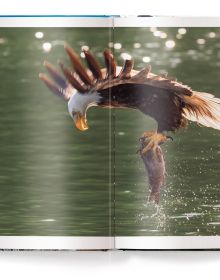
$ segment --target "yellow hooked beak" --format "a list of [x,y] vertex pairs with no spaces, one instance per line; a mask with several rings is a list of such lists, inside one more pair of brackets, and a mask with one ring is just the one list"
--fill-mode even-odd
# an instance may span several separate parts
[[73,117],[76,126],[79,130],[84,131],[88,129],[88,127],[86,119],[84,116],[82,116],[80,112],[78,112],[74,114],[74,119]]

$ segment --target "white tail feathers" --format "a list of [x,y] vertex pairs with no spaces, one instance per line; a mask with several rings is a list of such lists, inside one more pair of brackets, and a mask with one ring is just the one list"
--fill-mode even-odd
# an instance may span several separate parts
[[183,109],[183,113],[184,117],[191,121],[197,122],[198,123],[207,127],[211,127],[215,129],[220,130],[220,99],[215,97],[214,95],[208,93],[198,92],[193,92],[193,96],[184,96],[185,108]]

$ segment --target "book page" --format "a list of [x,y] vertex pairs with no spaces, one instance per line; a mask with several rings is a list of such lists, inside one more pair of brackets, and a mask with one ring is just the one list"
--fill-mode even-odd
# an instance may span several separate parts
[[[111,111],[93,107],[86,111],[97,99],[88,100],[89,85],[84,82],[82,74],[74,77],[85,91],[76,93],[73,78],[69,77],[67,69],[72,73],[79,71],[79,67],[71,61],[71,47],[86,66],[84,51],[91,51],[102,66],[104,65],[103,51],[108,45],[111,40],[111,18],[73,18],[69,17],[59,18],[37,18],[8,17],[0,19],[0,52],[1,60],[0,71],[1,75],[0,94],[1,99],[0,160],[0,248],[13,249],[108,249],[113,247],[112,226],[112,191],[111,158],[112,144]],[[78,93],[78,99],[70,104],[70,98]],[[91,71],[87,74],[93,82],[93,77]]]
[[[220,242],[220,199],[219,176],[220,159],[219,155],[220,123],[220,114],[219,70],[220,19],[163,18],[151,17],[145,18],[125,17],[115,19],[114,35],[115,43],[115,56],[121,66],[126,59],[134,59],[134,69],[139,71],[145,68],[145,79],[140,77],[127,79],[124,88],[120,92],[120,100],[124,100],[124,106],[129,108],[115,109],[115,198],[116,202],[115,209],[116,247],[126,249],[184,249],[219,248]],[[131,77],[139,72],[130,72]]]

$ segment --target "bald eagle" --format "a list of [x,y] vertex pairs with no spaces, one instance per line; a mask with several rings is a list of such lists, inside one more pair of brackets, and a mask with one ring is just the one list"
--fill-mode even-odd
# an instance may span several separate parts
[[211,127],[220,130],[220,100],[213,95],[208,93],[193,91],[191,88],[165,76],[152,74],[150,65],[139,71],[133,69],[133,59],[125,60],[123,67],[118,67],[114,57],[110,50],[105,50],[104,54],[105,68],[101,68],[98,62],[89,50],[83,49],[85,59],[88,67],[85,67],[81,60],[74,50],[66,44],[65,49],[73,66],[73,70],[67,67],[61,62],[59,62],[63,75],[51,64],[46,61],[44,65],[53,79],[49,79],[44,73],[39,75],[40,78],[52,92],[61,97],[68,102],[68,110],[75,123],[76,127],[82,131],[88,129],[86,114],[88,108],[92,106],[97,106],[105,108],[129,108],[138,110],[145,114],[150,116],[155,119],[158,125],[157,129],[154,133],[150,133],[150,138],[149,145],[145,148],[145,152],[162,143],[167,139],[166,131],[175,131],[182,127],[186,127],[188,120],[196,122],[207,127]]

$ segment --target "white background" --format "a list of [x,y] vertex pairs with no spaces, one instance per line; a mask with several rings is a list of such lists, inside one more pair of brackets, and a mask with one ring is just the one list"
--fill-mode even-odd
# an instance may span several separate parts
[[[0,274],[1,279],[64,279],[125,279],[167,279],[171,280],[192,279],[210,279],[219,278],[220,258],[220,252],[213,251],[181,252],[96,252],[39,252],[0,252]],[[136,15],[141,14],[149,15],[192,16],[220,16],[220,1],[179,0],[154,0],[148,1],[132,0],[45,0],[0,0],[0,15],[27,14],[35,15],[62,14],[91,14]]]

